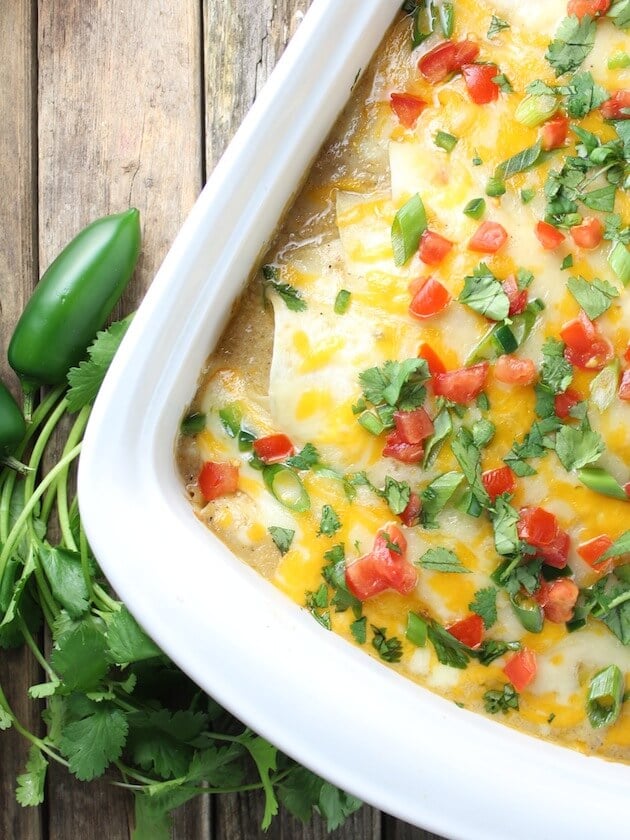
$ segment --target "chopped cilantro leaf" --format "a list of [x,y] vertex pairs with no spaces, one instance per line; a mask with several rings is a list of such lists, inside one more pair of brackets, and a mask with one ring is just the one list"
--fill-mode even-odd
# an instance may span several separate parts
[[605,450],[604,442],[598,433],[589,428],[578,428],[568,425],[562,425],[556,435],[555,449],[559,459],[567,471],[579,469],[595,462]]
[[483,619],[484,627],[488,630],[497,620],[497,608],[496,603],[497,593],[497,589],[492,586],[480,589],[476,592],[473,600],[469,605],[469,609],[478,615]]
[[567,285],[569,291],[590,319],[594,320],[608,310],[613,300],[619,296],[619,291],[607,281],[596,278],[589,282],[581,276],[568,278]]
[[387,502],[390,509],[395,515],[400,515],[408,505],[411,493],[409,484],[405,482],[399,482],[392,478],[387,476],[385,480],[385,486],[383,492],[383,496]]
[[573,119],[579,119],[584,117],[593,110],[597,108],[609,98],[609,93],[595,82],[590,72],[582,72],[574,75],[569,84],[565,87],[561,88],[561,92],[567,95],[566,105],[569,117]]
[[402,644],[398,638],[394,637],[387,638],[387,630],[383,626],[381,629],[371,624],[371,629],[373,634],[372,645],[384,661],[391,663],[399,662],[402,657]]
[[463,473],[452,471],[439,476],[426,486],[421,493],[422,507],[422,525],[429,530],[438,528],[437,515],[445,508],[464,478]]
[[470,655],[469,649],[452,635],[444,628],[433,620],[428,626],[428,637],[434,647],[436,655],[440,663],[454,668],[465,669],[469,663]]
[[307,592],[306,595],[305,605],[313,617],[327,630],[331,630],[331,626],[330,613],[328,609],[329,601],[327,585],[323,582],[316,592]]
[[596,20],[587,15],[580,20],[574,16],[564,18],[560,24],[553,40],[550,44],[545,57],[548,63],[555,69],[556,77],[577,69],[593,49],[596,32]]
[[367,618],[363,616],[351,623],[350,628],[351,633],[355,641],[359,644],[365,644],[367,637]]
[[527,459],[542,457],[548,449],[555,449],[555,441],[548,436],[559,428],[561,424],[556,417],[552,416],[535,422],[521,443],[515,442],[507,456],[503,460],[512,470],[519,477],[535,475],[536,471],[527,463]]
[[517,651],[522,647],[518,641],[508,642],[500,640],[487,639],[482,642],[480,647],[475,652],[476,657],[482,665],[488,665],[509,651]]
[[278,526],[270,526],[268,529],[273,541],[282,555],[286,554],[290,548],[295,534],[294,530],[285,528]]
[[541,161],[542,149],[542,140],[538,140],[535,144],[522,150],[500,164],[498,166],[495,171],[495,176],[505,180],[516,174],[526,171]]
[[274,266],[266,265],[262,267],[264,289],[270,289],[279,295],[289,310],[296,312],[304,311],[307,307],[300,291],[291,285],[280,281],[280,271]]
[[331,537],[341,528],[341,522],[337,514],[330,504],[324,504],[322,508],[320,526],[318,533],[318,535],[323,535]]
[[483,316],[496,321],[500,321],[507,317],[510,305],[509,300],[502,285],[489,269],[485,263],[481,263],[478,267],[474,269],[473,274],[464,278],[464,288],[459,296],[458,300]]
[[615,0],[607,13],[607,17],[619,28],[623,29],[630,26],[630,0]]
[[623,556],[630,553],[630,529],[621,535],[605,553],[601,556],[600,560],[603,561],[610,558]]
[[427,550],[425,554],[415,563],[423,568],[431,571],[453,573],[468,573],[471,571],[465,567],[454,552],[443,547],[437,547]]
[[382,368],[375,367],[363,371],[359,377],[365,399],[377,406],[384,404],[404,410],[412,410],[423,404],[426,394],[426,390],[423,385],[429,377],[428,367],[426,361],[420,358],[401,361],[386,361]]
[[461,427],[451,442],[451,448],[462,470],[476,500],[482,508],[487,508],[491,502],[484,487],[481,477],[481,453],[479,447],[475,445],[471,432],[466,427]]
[[307,470],[320,463],[320,458],[319,453],[313,444],[307,443],[299,453],[287,459],[286,463],[298,470]]
[[511,710],[519,710],[519,696],[515,689],[511,683],[506,683],[501,690],[488,690],[484,695],[484,706],[487,713],[494,714],[501,713],[506,714]]
[[510,28],[510,24],[505,20],[498,17],[497,15],[493,14],[491,20],[487,33],[487,38],[493,38],[495,35],[504,30]]
[[494,534],[495,547],[498,554],[503,556],[515,553],[518,549],[519,543],[519,539],[517,531],[517,524],[519,517],[518,512],[512,507],[504,496],[500,496],[496,499],[494,510],[491,514],[491,518]]
[[571,365],[564,357],[565,346],[563,342],[552,337],[548,337],[543,345],[542,351],[543,355],[543,360],[540,371],[541,383],[547,387],[554,394],[564,393],[572,382],[573,376],[573,369]]

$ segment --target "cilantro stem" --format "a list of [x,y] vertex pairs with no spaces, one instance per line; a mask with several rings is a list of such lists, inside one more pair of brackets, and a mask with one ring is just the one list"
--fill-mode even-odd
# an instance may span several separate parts
[[89,567],[88,548],[87,539],[81,522],[79,519],[79,548],[81,567],[83,576],[88,592],[90,602],[94,602],[95,598],[94,588],[92,578]]
[[52,679],[56,679],[56,675],[43,655],[32,636],[28,627],[22,616],[18,612],[17,618],[20,630],[27,644],[33,655],[42,668]]
[[[55,485],[57,489],[57,504],[60,528],[66,547],[73,551],[77,551],[77,547],[70,524],[68,501],[68,477],[70,465],[68,464],[65,469],[61,471]],[[89,404],[82,408],[69,434],[61,457],[66,455],[76,445],[81,441],[90,415],[91,407]]]
[[16,717],[5,695],[1,685],[0,686],[0,705],[11,718],[13,728],[21,735],[44,752],[51,758],[67,768],[69,767],[69,763],[51,748],[45,740],[39,738],[23,726]]
[[48,487],[52,484],[63,469],[78,456],[81,450],[81,444],[79,444],[58,462],[42,480],[29,499],[10,532],[0,554],[0,580],[3,575],[9,558],[22,533],[24,527],[38,502]]

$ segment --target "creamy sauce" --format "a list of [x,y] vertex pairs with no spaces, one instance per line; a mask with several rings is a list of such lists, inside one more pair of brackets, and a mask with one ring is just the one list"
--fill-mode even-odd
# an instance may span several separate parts
[[[514,88],[484,106],[472,103],[461,75],[432,85],[419,74],[416,62],[442,39],[437,33],[411,52],[409,17],[402,17],[393,28],[321,154],[264,262],[277,268],[279,281],[294,288],[307,304],[297,313],[270,287],[264,304],[260,272],[256,273],[215,353],[209,359],[190,410],[205,413],[205,429],[177,440],[180,470],[197,516],[239,555],[302,606],[318,591],[323,599],[312,610],[350,643],[357,644],[356,613],[331,606],[322,576],[325,552],[343,542],[347,563],[371,550],[377,531],[396,519],[385,500],[364,484],[350,492],[340,477],[364,472],[373,486],[382,489],[388,476],[419,492],[438,476],[460,469],[448,444],[428,468],[383,457],[384,435],[374,436],[359,425],[353,407],[361,397],[358,373],[391,360],[415,359],[421,342],[429,343],[449,370],[463,367],[490,324],[480,314],[456,302],[467,277],[483,260],[500,280],[523,267],[534,274],[528,297],[544,300],[545,310],[516,354],[541,365],[543,343],[580,311],[566,287],[567,276],[604,277],[621,291],[596,324],[622,359],[630,337],[630,293],[621,287],[607,262],[609,243],[590,251],[576,248],[569,235],[557,250],[543,250],[533,230],[545,213],[544,186],[551,168],[560,168],[564,153],[508,180],[506,195],[493,199],[484,192],[497,164],[536,142],[540,130],[517,124],[513,115],[532,79],[558,83],[543,55],[567,8],[560,0],[535,3],[458,1],[453,41],[471,37],[481,45],[480,61],[495,62]],[[400,641],[402,657],[390,667],[462,705],[484,712],[486,692],[504,687],[506,654],[486,666],[472,658],[464,670],[440,663],[433,646],[417,647],[405,637],[410,610],[447,626],[468,616],[477,591],[494,585],[490,576],[500,562],[488,516],[474,517],[450,503],[439,516],[439,528],[404,527],[408,559],[417,560],[430,548],[443,547],[455,552],[468,575],[419,568],[417,586],[409,596],[388,590],[362,603],[368,636],[360,648],[378,658],[369,627],[381,628]],[[537,677],[520,693],[519,708],[495,719],[537,735],[618,760],[630,759],[630,704],[624,703],[618,720],[608,728],[592,729],[584,708],[589,681],[599,669],[615,663],[625,677],[630,668],[630,650],[602,622],[589,617],[585,627],[573,633],[546,619],[541,633],[527,632],[515,615],[505,590],[498,588],[496,621],[485,633],[486,638],[519,642],[537,655]],[[569,566],[577,586],[588,587],[601,576],[577,554],[578,545],[603,533],[615,539],[630,527],[630,504],[589,491],[552,453],[533,461],[535,475],[518,478],[511,506],[539,506],[554,514],[570,537]],[[297,451],[311,443],[328,469],[300,471],[311,509],[296,514],[278,502],[218,415],[220,410],[237,404],[243,427],[258,438],[277,433],[288,435]],[[536,418],[534,388],[501,383],[490,373],[485,389],[496,434],[482,452],[483,470],[499,467],[515,440],[522,440]],[[456,244],[438,267],[425,267],[416,253],[402,267],[394,264],[390,232],[396,213],[417,192],[424,200],[430,228]],[[630,403],[616,398],[604,412],[590,406],[589,422],[607,445],[600,462],[622,483],[630,481]],[[606,20],[598,22],[595,47],[581,68],[610,91],[630,86],[630,70],[608,70],[609,56],[630,49],[630,38]],[[509,241],[496,255],[480,255],[465,247],[480,223],[462,212],[468,202],[482,196],[487,203],[484,218],[504,225]],[[422,321],[409,315],[409,282],[431,273],[454,298],[442,313]],[[239,464],[238,492],[205,502],[196,479],[204,462]],[[389,103],[392,90],[415,94],[429,103],[412,129],[401,126]],[[616,136],[596,109],[578,123],[608,140]],[[270,535],[269,526],[294,531],[290,547],[282,556]],[[320,533],[323,506],[332,506],[340,526],[331,537]],[[576,370],[572,386],[587,397],[594,373]],[[435,146],[436,132],[445,131],[459,138],[450,154]],[[512,24],[490,39],[486,35],[493,12]],[[614,209],[627,224],[630,215],[627,194],[619,189]],[[333,310],[338,291],[350,292],[350,306],[343,316]],[[462,421],[469,426],[485,414],[472,403]],[[430,393],[425,407],[433,418],[438,408]],[[562,271],[561,262],[572,253],[574,267]],[[520,198],[522,189],[535,191],[527,205]]]

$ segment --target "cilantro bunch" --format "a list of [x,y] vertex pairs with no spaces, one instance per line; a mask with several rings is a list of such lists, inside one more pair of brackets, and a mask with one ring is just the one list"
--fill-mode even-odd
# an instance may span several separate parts
[[[43,733],[29,731],[16,716],[0,685],[0,730],[15,728],[30,744],[25,770],[17,779],[17,801],[27,807],[43,802],[47,769],[52,761],[64,766],[81,781],[103,776],[134,794],[136,815],[135,840],[159,840],[170,836],[170,811],[199,794],[262,790],[265,798],[263,829],[269,826],[281,803],[296,817],[306,821],[315,810],[325,818],[329,831],[339,826],[361,803],[300,766],[242,724],[198,688],[157,647],[107,585],[83,531],[77,499],[71,493],[71,468],[80,455],[81,441],[94,398],[129,323],[129,317],[97,335],[86,360],[69,372],[68,383],[52,389],[34,412],[24,440],[14,454],[29,467],[22,476],[5,466],[0,473],[0,648],[27,646],[43,671],[44,681],[28,689],[31,700],[43,703]],[[48,470],[43,467],[54,431],[68,427],[68,418],[73,417],[61,455]],[[37,641],[42,626],[52,639],[52,651],[48,659]]]

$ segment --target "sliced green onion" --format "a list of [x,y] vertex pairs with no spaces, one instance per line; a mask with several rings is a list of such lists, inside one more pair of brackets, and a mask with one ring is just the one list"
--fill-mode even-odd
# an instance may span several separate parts
[[227,405],[218,412],[223,426],[227,434],[232,438],[236,438],[240,432],[242,419],[242,408],[239,402],[234,402]]
[[483,164],[483,160],[481,158],[478,154],[479,153],[475,153],[475,155],[472,159],[472,162],[471,160],[473,166],[479,166]]
[[470,201],[463,210],[464,214],[478,221],[484,214],[486,207],[486,201],[482,198],[477,198]]
[[558,98],[550,94],[543,94],[541,95],[531,95],[527,96],[520,102],[515,111],[514,116],[517,122],[529,127],[535,127],[542,124],[551,118],[555,114],[559,106]]
[[521,196],[521,200],[523,204],[527,204],[531,202],[534,198],[536,194],[535,190],[528,188],[526,189],[522,189],[520,194]]
[[604,367],[592,381],[590,385],[590,389],[591,399],[601,414],[608,409],[616,398],[619,381],[619,377],[621,368],[619,360],[616,359]]
[[540,605],[532,598],[518,593],[510,597],[510,601],[513,611],[525,630],[532,633],[541,633],[544,622],[544,615]]
[[623,52],[617,52],[608,59],[608,69],[625,69],[630,67],[630,54]]
[[417,6],[414,15],[414,20],[412,32],[412,47],[414,49],[422,43],[433,33],[435,26],[435,19],[433,11],[433,2],[427,2]]
[[189,414],[181,420],[180,430],[183,435],[190,436],[196,435],[204,429],[206,425],[206,417],[205,413],[198,412],[194,412]]
[[486,187],[486,194],[490,197],[500,197],[506,193],[506,187],[504,181],[499,177],[494,176],[489,178]]
[[395,265],[400,266],[405,264],[418,248],[421,236],[427,227],[427,219],[424,205],[419,195],[417,193],[398,210],[392,225],[391,236]]
[[590,723],[593,728],[600,728],[613,724],[620,715],[624,692],[624,679],[620,668],[616,665],[612,664],[595,674],[590,683],[587,698],[587,711]]
[[630,283],[630,254],[624,244],[619,240],[611,251],[608,257],[608,261],[615,274],[625,287]]
[[428,635],[428,629],[427,622],[417,614],[410,611],[407,617],[406,638],[413,644],[418,647],[425,647]]
[[378,416],[372,412],[367,411],[360,415],[358,419],[359,424],[367,431],[371,434],[377,436],[385,430],[385,426]]
[[492,331],[493,340],[499,348],[500,354],[508,354],[514,352],[518,347],[518,342],[510,327],[505,324],[498,324]]
[[299,477],[295,471],[283,465],[278,464],[265,466],[262,472],[265,484],[276,500],[289,510],[299,513],[310,509],[310,499]]
[[454,149],[458,142],[458,138],[446,132],[439,130],[436,135],[435,140],[435,145],[449,153]]
[[334,312],[339,315],[342,315],[346,313],[348,309],[350,304],[351,294],[348,290],[343,289],[338,292],[335,300],[334,307]]
[[445,38],[448,39],[453,35],[454,28],[455,12],[453,3],[449,2],[442,2],[439,6],[439,10],[440,24]]
[[588,489],[605,496],[628,502],[630,498],[618,481],[605,469],[598,467],[585,467],[578,470],[577,475],[579,479]]

